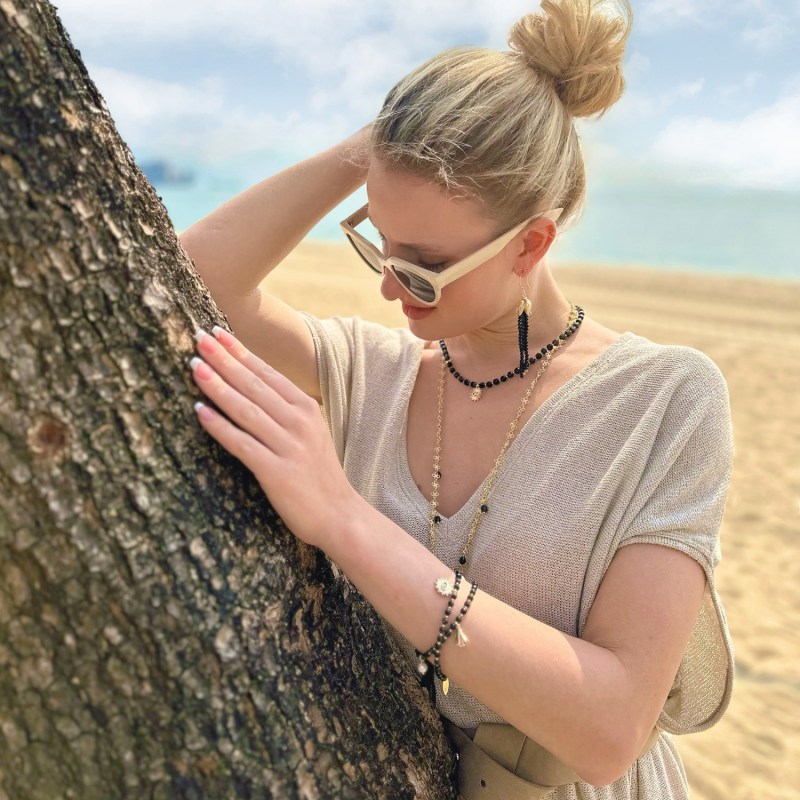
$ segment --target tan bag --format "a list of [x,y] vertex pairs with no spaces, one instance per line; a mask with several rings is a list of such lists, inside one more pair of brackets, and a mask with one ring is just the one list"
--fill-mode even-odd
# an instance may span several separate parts
[[[505,724],[480,723],[472,741],[460,727],[445,719],[445,729],[458,754],[457,777],[459,800],[536,800],[543,798],[557,786],[572,784],[582,780],[575,772],[547,750],[512,726]],[[654,728],[639,757],[649,751],[658,737],[659,729]]]

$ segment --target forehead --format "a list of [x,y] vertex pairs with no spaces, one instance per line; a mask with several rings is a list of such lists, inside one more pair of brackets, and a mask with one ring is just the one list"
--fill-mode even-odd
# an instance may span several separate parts
[[371,159],[366,184],[370,217],[374,223],[388,239],[399,242],[420,242],[443,247],[457,242],[464,249],[485,241],[487,235],[492,229],[491,223],[482,215],[483,205],[476,198],[452,195],[443,187],[427,179],[418,177],[400,169],[388,167],[376,159]]

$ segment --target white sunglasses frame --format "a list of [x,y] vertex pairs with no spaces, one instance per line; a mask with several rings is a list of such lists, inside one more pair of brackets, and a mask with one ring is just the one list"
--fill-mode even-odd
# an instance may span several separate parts
[[[435,306],[440,301],[442,288],[480,266],[501,251],[526,226],[538,218],[547,217],[555,222],[563,212],[563,208],[552,209],[535,215],[516,226],[485,245],[470,255],[439,272],[429,270],[394,256],[385,259],[375,245],[356,231],[355,227],[367,218],[369,204],[365,204],[339,224],[347,238],[362,260],[378,275],[389,269],[397,281],[419,302],[427,306]],[[435,295],[433,301],[427,301],[413,293],[396,274],[395,269],[400,269],[424,279],[433,287]],[[373,254],[382,268],[379,272],[361,251],[355,240],[363,244],[367,251]]]

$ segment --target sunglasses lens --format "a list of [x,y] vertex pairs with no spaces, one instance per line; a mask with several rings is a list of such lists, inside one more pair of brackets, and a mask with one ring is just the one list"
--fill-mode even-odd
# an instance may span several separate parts
[[[358,233],[376,248],[372,249],[360,238],[347,232],[347,239],[362,258],[372,270],[379,274],[383,274],[383,267],[376,254],[383,252],[383,243],[378,232],[367,219],[358,224]],[[407,291],[417,298],[425,302],[433,302],[435,298],[435,289],[427,280],[397,267],[391,267],[393,273]]]
[[382,268],[379,262],[376,260],[374,252],[365,247],[358,239],[348,235],[347,238],[356,251],[373,271],[382,275]]
[[397,267],[393,267],[393,271],[395,275],[404,287],[413,295],[419,299],[428,302],[433,302],[435,298],[435,289],[428,281],[412,273],[408,273]]

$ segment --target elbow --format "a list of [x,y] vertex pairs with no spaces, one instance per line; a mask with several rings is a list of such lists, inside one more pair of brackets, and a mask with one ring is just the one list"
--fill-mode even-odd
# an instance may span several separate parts
[[615,736],[611,732],[602,743],[596,740],[587,747],[586,757],[576,770],[581,780],[590,785],[600,787],[614,783],[625,775],[637,759],[639,754],[630,735],[622,736]]

